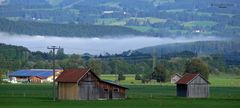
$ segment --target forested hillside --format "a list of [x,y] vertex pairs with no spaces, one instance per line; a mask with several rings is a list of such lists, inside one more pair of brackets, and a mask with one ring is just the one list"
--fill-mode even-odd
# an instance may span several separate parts
[[0,71],[7,71],[7,69],[18,69],[22,67],[22,63],[25,62],[26,62],[26,59],[27,61],[30,53],[30,52],[27,48],[18,46],[8,45],[7,45],[0,43]]
[[[137,51],[146,54],[152,54],[155,52],[159,56],[167,55],[167,58],[169,58],[168,56],[174,55],[174,54],[178,53],[178,55],[182,53],[179,52],[187,51],[192,52],[198,55],[199,56],[205,56],[215,54],[222,55],[222,56],[224,59],[226,64],[232,64],[239,65],[240,61],[240,51],[239,47],[240,45],[240,41],[236,40],[232,41],[203,41],[188,43],[179,43],[173,44],[161,45],[150,47],[139,49],[135,51]],[[184,55],[189,55],[189,54],[185,53]]]
[[155,51],[156,49],[156,53],[159,55],[171,53],[177,52],[188,51],[194,52],[201,55],[201,54],[204,55],[214,54],[218,53],[219,54],[223,54],[235,52],[240,52],[239,45],[240,47],[240,42],[239,40],[236,40],[232,41],[203,41],[187,43],[179,43],[171,44],[161,45],[150,47],[143,48],[136,51],[138,51],[143,53],[152,54],[154,49]]
[[[212,35],[224,37],[240,37],[240,0],[36,0],[2,0],[0,7],[0,17],[15,21],[24,21],[43,22],[63,24],[70,24],[70,25],[66,27],[66,32],[71,30],[71,26],[80,28],[80,32],[74,32],[79,35],[81,30],[82,35],[113,35],[111,34],[121,35],[125,33],[136,33],[133,31],[129,31],[124,28],[114,27],[110,27],[115,30],[109,30],[109,28],[104,26],[91,27],[87,26],[77,26],[72,24],[103,25],[122,26],[134,29],[138,31],[144,32],[154,36],[179,36]],[[62,35],[63,30],[59,29],[60,34],[46,23],[46,27],[53,30],[48,30],[43,34],[58,35]],[[97,30],[92,30],[86,33],[84,28],[96,29]],[[19,32],[7,29],[6,31],[19,33]],[[38,29],[46,29],[40,25]],[[33,25],[31,22],[26,25]],[[117,32],[114,28],[120,29]],[[111,33],[105,33],[105,31],[109,31]],[[103,27],[103,30],[97,29]],[[23,25],[27,23],[19,23]],[[36,32],[40,31],[34,30]]]
[[37,35],[52,36],[79,37],[95,37],[112,36],[117,37],[115,36],[132,35],[138,35],[142,34],[143,35],[144,34],[140,32],[129,28],[117,26],[94,25],[78,24],[57,24],[49,23],[37,22],[17,21],[10,21],[5,19],[1,19],[0,17],[0,32],[14,33],[18,34]]

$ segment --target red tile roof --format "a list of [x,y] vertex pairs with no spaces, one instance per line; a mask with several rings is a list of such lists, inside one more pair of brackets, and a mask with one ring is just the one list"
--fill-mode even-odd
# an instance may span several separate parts
[[199,75],[199,73],[186,73],[188,74],[184,74],[184,75],[181,79],[176,82],[176,84],[187,84],[193,80],[193,79]]
[[58,82],[77,82],[91,69],[67,69],[65,70],[60,74],[56,80]]

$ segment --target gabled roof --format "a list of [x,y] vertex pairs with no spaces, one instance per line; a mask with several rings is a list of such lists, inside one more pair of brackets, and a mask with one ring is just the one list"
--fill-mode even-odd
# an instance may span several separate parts
[[[90,69],[65,69],[58,77],[56,80],[58,82],[77,82],[83,78],[83,77],[86,73],[90,71],[91,73]],[[96,76],[93,72],[92,73]]]
[[209,82],[198,73],[185,73],[187,74],[183,74],[185,75],[175,83],[178,84],[188,84],[198,76],[199,76],[204,79],[208,84]]
[[96,74],[89,69],[65,69],[58,77],[56,80],[58,82],[72,83],[76,83],[82,79],[88,72],[90,72],[100,81],[98,82],[104,83],[115,86],[123,88],[128,89],[128,88],[121,86],[120,85],[105,81],[101,80]]

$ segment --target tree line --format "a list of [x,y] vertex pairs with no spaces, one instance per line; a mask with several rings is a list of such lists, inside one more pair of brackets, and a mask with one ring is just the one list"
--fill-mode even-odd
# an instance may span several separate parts
[[[110,54],[96,56],[85,54],[80,55],[78,54],[65,54],[63,49],[59,49],[56,54],[56,68],[91,68],[97,75],[106,74],[118,74],[120,80],[124,80],[124,74],[136,74],[136,80],[141,80],[145,82],[151,79],[155,79],[159,82],[164,82],[169,80],[171,75],[177,73],[181,74],[195,72],[201,73],[207,79],[209,73],[214,74],[224,73],[235,74],[240,74],[240,69],[239,65],[228,65],[225,61],[223,55],[217,54],[213,54],[205,56],[199,56],[193,53],[188,56],[182,56],[181,53],[172,54],[172,57],[161,55],[163,56],[157,56],[155,60],[157,65],[153,66],[153,57],[142,54],[138,52],[132,53],[134,56],[129,55],[129,56],[123,55],[127,53],[125,52],[122,56],[118,55],[108,55]],[[47,53],[38,51],[34,52],[29,51],[27,48],[16,46],[0,44],[0,69],[1,75],[5,75],[6,72],[14,71],[20,69],[51,69],[52,65],[51,61],[52,55],[51,51]],[[182,52],[185,53],[191,53],[189,52]]]

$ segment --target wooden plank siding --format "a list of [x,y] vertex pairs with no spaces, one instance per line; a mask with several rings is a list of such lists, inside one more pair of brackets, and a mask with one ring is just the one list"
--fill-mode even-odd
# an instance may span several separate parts
[[74,70],[68,71],[59,76],[61,77],[57,79],[58,83],[58,99],[63,100],[89,100],[108,99],[124,99],[125,97],[125,92],[127,88],[109,82],[103,81],[90,70],[89,69],[85,70]]
[[83,80],[80,80],[78,85],[79,87],[79,96],[78,96],[80,100],[95,100],[99,98],[99,90],[97,86],[98,80],[95,76],[94,78],[94,74],[93,76],[92,73],[88,73],[81,79]]
[[75,83],[58,83],[58,99],[63,100],[67,100],[65,99],[72,100],[78,100],[78,90],[79,92],[78,85]]
[[176,84],[177,84],[177,96],[187,97],[196,98],[207,98],[209,95],[209,85],[210,83],[199,74],[188,74],[184,75]]
[[209,93],[209,89],[208,85],[188,85],[188,97],[195,97],[193,98],[200,97],[198,98],[204,97],[208,97]]
[[204,79],[199,76],[198,76],[189,84],[188,85],[188,97],[208,97],[209,93],[209,89],[208,84]]
[[125,89],[123,88],[119,88],[119,87],[108,84],[106,83],[100,82],[99,81],[98,86],[100,90],[100,97],[98,98],[107,99],[118,99],[125,98]]

